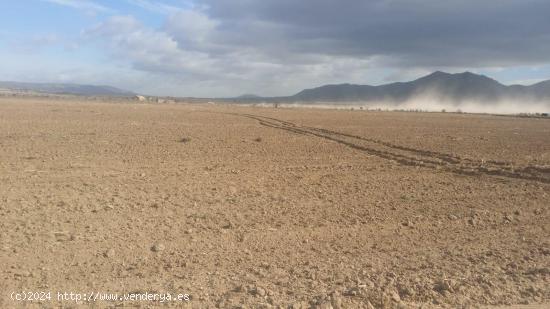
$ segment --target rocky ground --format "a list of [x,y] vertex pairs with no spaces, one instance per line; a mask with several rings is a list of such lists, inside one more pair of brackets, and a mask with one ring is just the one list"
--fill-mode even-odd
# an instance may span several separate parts
[[[1,98],[0,105],[0,308],[115,307],[265,308],[468,308],[516,305],[544,308],[550,301],[550,120],[481,115],[284,109],[205,105],[112,104],[40,99]],[[90,293],[156,293],[189,294],[189,301],[71,301],[63,300],[21,301],[11,300],[12,292],[26,291]]]

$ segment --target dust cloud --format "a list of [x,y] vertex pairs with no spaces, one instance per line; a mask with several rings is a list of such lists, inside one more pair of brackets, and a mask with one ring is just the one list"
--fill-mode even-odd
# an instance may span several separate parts
[[[470,100],[457,101],[447,100],[429,96],[420,96],[401,102],[392,101],[362,102],[351,102],[347,103],[335,102],[307,102],[277,103],[277,107],[288,108],[310,108],[327,109],[350,110],[370,110],[393,111],[445,112],[454,112],[511,115],[528,114],[546,114],[550,113],[550,102],[533,99],[501,99],[492,101]],[[276,104],[264,102],[252,105],[260,107],[272,107]]]

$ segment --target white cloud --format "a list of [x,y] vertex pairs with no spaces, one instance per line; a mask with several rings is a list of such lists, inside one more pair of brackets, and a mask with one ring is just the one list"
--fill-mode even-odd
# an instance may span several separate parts
[[53,47],[57,45],[62,43],[64,39],[58,35],[54,33],[47,33],[43,34],[35,34],[27,36],[13,35],[13,34],[6,37],[5,43],[9,50],[14,51],[18,53],[31,54],[37,54],[43,51],[48,48]]
[[169,17],[166,23],[165,30],[173,36],[179,43],[187,46],[191,45],[195,48],[208,47],[207,44],[211,42],[210,40],[212,35],[218,26],[218,22],[210,18],[200,11],[189,9],[184,9],[176,12]]
[[157,73],[174,74],[184,76],[193,74],[197,76],[211,74],[219,74],[212,60],[207,54],[196,51],[181,49],[176,41],[165,32],[154,30],[143,25],[133,17],[129,16],[115,16],[89,30],[84,33],[87,37],[100,39],[105,44],[109,47],[111,54],[120,60],[129,61],[135,69]]
[[92,1],[86,0],[42,0],[42,1],[51,3],[68,7],[81,10],[91,14],[94,14],[98,12],[112,12],[112,9]]
[[507,84],[514,85],[526,85],[526,86],[535,84],[547,80],[543,78],[534,78],[532,79],[527,79],[513,80],[507,83]]
[[180,10],[181,10],[181,8],[176,6],[168,5],[164,3],[156,1],[156,2],[145,0],[125,0],[129,3],[136,6],[149,11],[164,14],[172,14]]

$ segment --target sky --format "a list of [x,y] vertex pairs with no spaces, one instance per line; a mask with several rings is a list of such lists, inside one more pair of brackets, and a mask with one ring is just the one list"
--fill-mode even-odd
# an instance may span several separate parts
[[55,82],[106,85],[151,95],[210,97],[227,97],[249,94],[268,96],[292,95],[303,89],[329,84],[348,83],[377,85],[390,82],[411,80],[438,70],[449,72],[471,71],[491,77],[505,84],[530,84],[550,78],[550,1],[544,0],[232,0],[119,0],[111,1],[89,0],[0,0],[0,80],[31,82]]

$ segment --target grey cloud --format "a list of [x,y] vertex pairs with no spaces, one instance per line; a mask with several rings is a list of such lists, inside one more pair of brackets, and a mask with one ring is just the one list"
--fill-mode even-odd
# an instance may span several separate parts
[[[401,66],[427,65],[438,66],[489,66],[549,62],[550,55],[550,19],[547,14],[550,10],[550,2],[539,0],[516,1],[512,0],[492,1],[453,0],[449,1],[423,0],[360,1],[344,0],[270,0],[258,1],[248,0],[226,1],[207,0],[209,7],[207,15],[220,22],[221,37],[230,38],[228,43],[270,48],[274,45],[284,44],[287,50],[297,53],[320,53],[330,55],[362,56],[383,55],[391,58],[390,64]],[[255,27],[258,23],[269,24],[269,28],[262,30]]]

